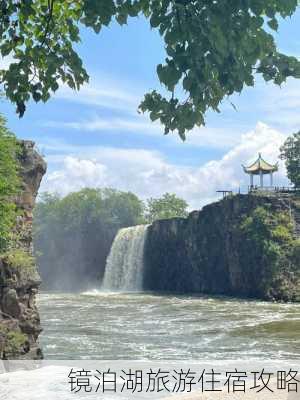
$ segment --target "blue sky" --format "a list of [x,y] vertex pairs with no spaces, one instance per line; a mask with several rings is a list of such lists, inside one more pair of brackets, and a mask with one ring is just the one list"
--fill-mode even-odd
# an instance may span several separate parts
[[[292,78],[281,88],[262,82],[258,77],[256,87],[247,89],[241,94],[230,99],[237,108],[236,112],[227,100],[223,102],[221,114],[208,113],[206,127],[192,131],[184,143],[174,134],[164,136],[160,125],[151,123],[147,117],[137,113],[137,107],[144,93],[156,88],[162,90],[156,75],[156,65],[164,60],[165,54],[161,39],[155,30],[150,30],[148,23],[143,18],[130,20],[127,26],[120,27],[115,24],[103,30],[99,36],[84,29],[78,50],[90,75],[90,83],[77,94],[63,86],[47,104],[30,103],[24,117],[20,119],[16,116],[13,106],[7,102],[1,102],[1,110],[7,117],[9,126],[19,137],[34,140],[48,162],[48,172],[43,182],[41,190],[55,191],[64,194],[87,186],[98,187],[109,186],[124,190],[131,190],[143,197],[157,197],[167,191],[174,192],[188,200],[192,208],[197,208],[215,199],[217,189],[245,187],[249,180],[242,174],[241,163],[252,161],[260,150],[269,161],[277,161],[278,148],[288,134],[298,130],[300,125],[299,96],[300,83]],[[292,18],[282,22],[276,39],[281,50],[295,56],[300,55],[300,41],[299,36],[300,10]],[[276,180],[278,184],[286,184],[284,169],[282,165]]]

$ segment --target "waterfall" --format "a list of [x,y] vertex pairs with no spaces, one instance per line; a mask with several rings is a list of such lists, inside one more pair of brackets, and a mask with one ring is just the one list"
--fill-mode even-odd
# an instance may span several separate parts
[[140,225],[137,226],[121,229],[118,232],[114,240],[108,257],[106,263],[105,273],[102,287],[106,290],[115,290],[138,291],[143,289],[143,268],[144,246],[148,225]]

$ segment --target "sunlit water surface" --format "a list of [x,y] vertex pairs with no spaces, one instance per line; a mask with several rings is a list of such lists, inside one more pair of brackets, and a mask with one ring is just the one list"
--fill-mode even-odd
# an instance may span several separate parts
[[279,304],[223,298],[147,294],[143,293],[108,293],[97,291],[92,291],[79,294],[63,293],[41,293],[37,299],[44,330],[39,339],[46,359],[200,359],[246,359],[250,358],[263,359],[275,358],[288,359],[300,358],[300,304]]

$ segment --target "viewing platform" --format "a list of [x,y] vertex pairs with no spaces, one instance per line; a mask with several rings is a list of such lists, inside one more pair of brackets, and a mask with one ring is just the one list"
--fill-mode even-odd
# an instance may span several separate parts
[[300,197],[300,188],[287,187],[267,186],[263,187],[257,186],[250,186],[246,189],[242,190],[241,188],[236,191],[232,190],[217,190],[216,193],[221,193],[223,198],[225,198],[241,194],[245,194],[261,196],[288,197],[293,196]]
[[[260,152],[255,162],[248,166],[242,165],[244,172],[249,175],[250,179],[250,185],[247,187],[240,188],[236,191],[225,189],[217,190],[217,193],[221,193],[223,198],[230,197],[239,194],[245,194],[266,196],[279,197],[287,197],[294,196],[296,197],[300,196],[300,188],[296,188],[291,186],[277,186],[273,184],[273,174],[278,171],[279,166],[278,163],[272,164],[268,162],[263,159]],[[264,185],[264,177],[268,175],[270,184],[269,186]],[[258,185],[254,184],[254,180],[257,176],[259,179]]]
[[300,195],[300,188],[290,187],[270,186],[262,186],[264,187],[256,186],[249,186],[248,189],[248,194],[254,194],[260,195],[258,194],[268,195],[272,195],[276,196],[278,195],[282,196],[286,195],[290,196],[291,195],[296,195],[296,196]]

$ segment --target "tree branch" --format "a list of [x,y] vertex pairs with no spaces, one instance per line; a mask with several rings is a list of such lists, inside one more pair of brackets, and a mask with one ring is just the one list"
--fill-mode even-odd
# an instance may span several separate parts
[[49,32],[50,25],[52,18],[53,14],[53,10],[54,2],[56,0],[48,0],[48,8],[49,12],[48,16],[47,21],[45,32],[43,39],[41,43],[41,47],[43,47],[47,39]]

